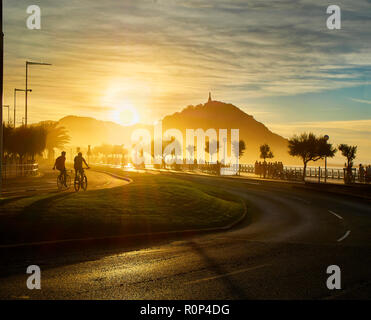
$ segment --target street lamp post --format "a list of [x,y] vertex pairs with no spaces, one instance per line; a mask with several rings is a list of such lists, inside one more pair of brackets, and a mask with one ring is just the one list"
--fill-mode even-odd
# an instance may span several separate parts
[[4,1],[0,0],[0,125],[0,178],[0,195],[2,192],[2,180],[3,164],[2,166],[3,158],[3,110],[2,105],[3,107],[3,60],[4,56],[3,47],[4,42],[3,25],[3,2]]
[[27,126],[28,114],[28,66],[31,65],[52,66],[48,63],[43,63],[26,61],[26,73],[25,90],[25,126]]
[[223,139],[224,145],[224,163],[225,167],[227,163],[227,146],[226,148],[227,142],[227,138],[225,138]]
[[[325,156],[325,183],[327,183],[327,156]],[[328,136],[330,135],[325,135],[324,137],[326,142],[328,141],[330,137]]]
[[[16,93],[19,92],[25,92],[27,91],[24,89],[19,89],[15,88],[14,91],[14,129],[16,126]],[[30,89],[27,90],[28,92],[32,92],[32,90]]]
[[3,108],[8,108],[8,126],[10,126],[10,116],[9,112],[10,106],[8,105],[3,105]]

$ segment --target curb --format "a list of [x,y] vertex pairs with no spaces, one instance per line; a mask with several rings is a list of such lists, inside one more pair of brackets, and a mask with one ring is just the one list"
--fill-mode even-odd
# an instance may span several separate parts
[[[180,174],[194,176],[209,177],[225,179],[234,180],[244,181],[244,180],[256,182],[271,183],[275,184],[298,185],[304,185],[304,182],[300,181],[275,180],[271,179],[263,179],[251,177],[241,176],[232,176],[224,175],[226,176],[220,175],[216,175],[201,173],[196,173],[184,171],[177,171],[170,170],[166,171],[161,171],[161,173],[178,175]],[[145,169],[148,171],[156,171],[158,170],[150,169]]]
[[309,190],[321,193],[322,192],[334,195],[342,196],[351,197],[368,201],[371,201],[371,197],[366,196],[359,194],[349,193],[333,190],[329,190],[313,187],[309,185],[302,185],[298,186],[295,186],[299,189],[304,190]]
[[[245,201],[240,198],[240,202],[242,203],[244,211],[241,217],[240,217],[235,221],[226,226],[220,227],[195,229],[181,230],[160,232],[150,233],[140,233],[128,235],[120,236],[112,236],[96,237],[76,239],[72,239],[49,241],[34,242],[28,243],[14,244],[4,245],[0,245],[0,249],[25,248],[42,246],[64,244],[71,244],[85,242],[98,241],[117,240],[130,239],[130,238],[162,236],[178,234],[192,234],[199,233],[197,234],[213,232],[224,231],[228,230],[234,227],[240,223],[246,218],[247,214],[247,209]],[[131,179],[117,175],[105,172],[101,173],[106,173],[116,178],[128,181],[133,182]]]
[[[245,177],[239,176],[241,177],[227,176],[216,176],[205,174],[182,172],[169,171],[164,174],[175,175],[191,175],[206,177],[211,177],[220,178],[228,180],[235,180],[240,182],[244,181],[258,182],[262,184],[284,185],[288,186],[292,188],[297,188],[303,190],[308,190],[327,193],[335,195],[346,196],[364,200],[371,201],[371,197],[366,196],[359,194],[349,193],[343,192],[339,190],[333,190],[321,189],[319,186],[322,186],[326,184],[320,184],[318,186],[314,186],[311,185],[312,182],[290,181],[274,180],[260,179]],[[326,185],[335,188],[339,186],[344,187],[343,185],[331,184]]]
[[128,182],[131,183],[133,182],[133,180],[127,177],[125,177],[115,174],[105,171],[93,170],[93,171],[106,174],[113,177],[117,179],[123,180]]

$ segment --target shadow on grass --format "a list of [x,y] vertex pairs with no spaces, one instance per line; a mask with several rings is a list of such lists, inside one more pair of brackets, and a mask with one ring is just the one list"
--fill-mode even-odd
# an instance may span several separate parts
[[[37,200],[31,204],[26,206],[18,213],[6,215],[7,214],[1,216],[0,232],[0,244],[4,244],[19,243],[31,241],[34,239],[38,240],[39,236],[46,232],[52,232],[49,228],[45,229],[45,225],[43,224],[42,217],[48,210],[48,208],[53,201],[68,197],[73,193],[64,193],[62,194],[58,194]],[[17,200],[21,200],[25,198],[31,198],[29,197],[19,197]],[[17,199],[9,199],[8,204],[15,200]]]
[[11,203],[14,202],[28,198],[33,197],[31,196],[16,196],[18,197],[7,198],[9,199],[4,199],[0,201],[0,207],[2,207],[3,206]]
[[34,202],[30,205],[23,208],[23,209],[19,216],[20,217],[32,214],[34,214],[35,212],[39,213],[43,211],[43,210],[47,210],[49,206],[53,201],[63,199],[68,197],[74,194],[73,192],[68,192],[70,193],[59,193],[53,196],[48,197],[38,200]]

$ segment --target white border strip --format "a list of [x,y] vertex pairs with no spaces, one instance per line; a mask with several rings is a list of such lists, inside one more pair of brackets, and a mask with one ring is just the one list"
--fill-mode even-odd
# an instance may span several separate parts
[[337,242],[340,242],[347,238],[350,234],[351,232],[349,229],[344,236],[337,240]]
[[330,210],[329,209],[329,213],[333,214],[333,215],[342,220],[343,220],[343,217],[342,217],[336,213]]

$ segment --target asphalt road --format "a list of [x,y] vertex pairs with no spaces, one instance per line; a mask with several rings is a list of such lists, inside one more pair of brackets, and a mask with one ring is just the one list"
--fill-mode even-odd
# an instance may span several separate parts
[[[180,236],[176,239],[151,239],[112,246],[103,246],[88,249],[77,248],[72,252],[49,253],[47,258],[28,250],[26,261],[18,262],[19,273],[0,277],[0,299],[219,299],[371,299],[371,203],[360,199],[305,190],[293,185],[209,177],[182,175],[181,177],[208,184],[215,184],[237,194],[246,201],[248,208],[248,218],[233,230],[189,237]],[[30,291],[26,287],[26,267],[31,264],[39,264],[42,270],[42,289]],[[329,265],[338,265],[342,272],[342,290],[329,290],[326,285],[327,277],[326,270]]]
[[[59,171],[48,170],[44,170],[39,177],[33,177],[14,179],[8,181],[4,180],[4,185],[2,193],[3,197],[7,197],[24,195],[28,195],[59,192],[57,188],[57,178],[59,174]],[[90,170],[85,170],[88,180],[88,190],[111,188],[123,185],[127,183],[123,180],[118,179],[114,179],[110,176],[106,174]],[[74,181],[74,172],[70,171],[68,173],[71,177],[71,183],[70,192],[74,192],[73,179]]]

